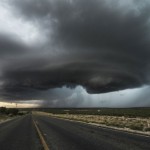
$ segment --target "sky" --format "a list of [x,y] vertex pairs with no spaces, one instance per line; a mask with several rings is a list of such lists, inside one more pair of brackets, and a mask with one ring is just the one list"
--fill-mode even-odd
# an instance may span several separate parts
[[150,48],[150,0],[70,0],[5,0],[1,0],[0,3],[0,102],[0,106],[8,104],[9,105],[16,103],[21,106],[50,107],[150,107]]

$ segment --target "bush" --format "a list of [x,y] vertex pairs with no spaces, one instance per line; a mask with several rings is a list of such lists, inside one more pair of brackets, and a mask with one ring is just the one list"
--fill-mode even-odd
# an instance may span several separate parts
[[14,115],[18,115],[19,110],[16,108],[12,108],[0,107],[0,113],[2,114],[4,114],[11,115],[9,114]]
[[148,127],[143,130],[145,131],[150,131],[150,127]]
[[0,113],[2,114],[6,114],[7,109],[5,108],[7,107],[0,107]]
[[9,108],[11,109],[7,109],[7,114],[17,115],[19,111],[18,109],[14,108]]
[[131,125],[130,125],[129,129],[130,127],[130,129],[143,131],[143,126],[144,128],[143,124],[133,124]]

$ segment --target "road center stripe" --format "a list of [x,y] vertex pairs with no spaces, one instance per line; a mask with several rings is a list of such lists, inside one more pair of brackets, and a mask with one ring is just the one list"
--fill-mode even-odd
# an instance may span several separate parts
[[38,133],[40,139],[43,147],[44,147],[44,150],[50,150],[45,140],[44,141],[44,136],[43,138],[42,133],[34,120],[33,121],[33,122]]

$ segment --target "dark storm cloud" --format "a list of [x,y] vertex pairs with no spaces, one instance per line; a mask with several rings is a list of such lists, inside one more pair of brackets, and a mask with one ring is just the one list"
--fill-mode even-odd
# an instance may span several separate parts
[[[89,93],[100,93],[114,91],[129,88],[139,87],[145,84],[149,84],[149,80],[150,48],[149,22],[150,18],[149,12],[150,8],[150,4],[146,1],[131,1],[129,8],[124,1],[115,0],[110,1],[94,0],[42,0],[26,0],[22,1],[18,0],[8,1],[12,6],[12,12],[18,17],[35,25],[39,29],[40,33],[45,35],[46,39],[43,45],[37,43],[33,45],[34,49],[30,51],[28,55],[22,60],[17,61],[7,66],[1,78],[3,79],[3,93],[7,93],[17,95],[23,91],[26,93],[30,93],[31,89],[46,90],[52,88],[61,87],[65,85],[72,87],[79,85],[83,86]],[[19,64],[19,68],[12,67],[15,63]],[[0,53],[4,53],[2,49]],[[15,47],[13,44],[11,47]],[[11,55],[11,50],[9,54]]]
[[22,40],[17,39],[14,36],[2,33],[1,35],[0,33],[0,57],[9,56],[20,54],[22,54],[27,50],[29,49],[20,41]]

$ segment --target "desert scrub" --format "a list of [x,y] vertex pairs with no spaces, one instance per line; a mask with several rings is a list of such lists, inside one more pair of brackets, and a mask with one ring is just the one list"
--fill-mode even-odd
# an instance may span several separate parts
[[4,115],[0,114],[0,122],[5,120],[9,118],[7,115]]
[[144,128],[144,131],[150,131],[150,127],[146,127],[148,128]]
[[135,123],[137,124],[131,124],[129,127],[130,129],[143,131],[144,125],[140,123]]
[[64,118],[72,120],[83,121],[83,122],[92,123],[103,124],[103,125],[116,127],[123,128],[128,128],[133,130],[148,131],[149,131],[150,127],[149,124],[150,126],[150,119],[148,118],[131,118],[123,116],[120,117],[116,116],[107,116],[93,115],[89,115],[73,114],[50,114],[55,117]]

